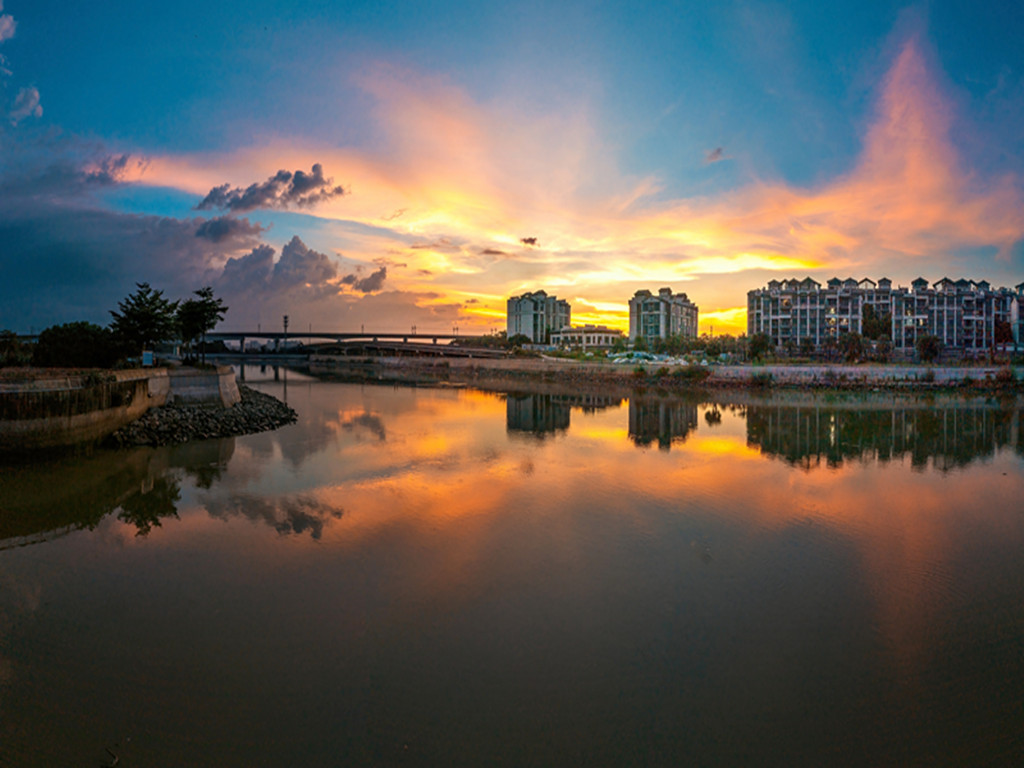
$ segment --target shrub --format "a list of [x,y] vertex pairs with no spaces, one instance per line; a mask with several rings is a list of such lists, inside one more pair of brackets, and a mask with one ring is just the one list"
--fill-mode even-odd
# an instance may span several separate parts
[[645,377],[647,373],[645,367],[642,365],[637,365],[633,370],[633,376],[637,378],[641,378]]
[[995,375],[995,382],[999,384],[1007,384],[1015,382],[1015,376],[1013,370],[1008,366],[1004,366],[997,371]]
[[702,366],[688,366],[679,368],[673,371],[672,376],[680,381],[693,382],[700,382],[705,380],[710,377],[711,373],[709,369]]
[[34,365],[43,367],[108,368],[114,365],[120,356],[120,348],[109,330],[88,322],[76,322],[49,327],[42,332],[33,351],[32,361]]
[[934,369],[928,367],[919,377],[919,381],[929,383],[935,382],[935,374]]
[[773,382],[773,374],[769,371],[763,371],[752,374],[750,381],[750,384],[755,387],[769,387]]

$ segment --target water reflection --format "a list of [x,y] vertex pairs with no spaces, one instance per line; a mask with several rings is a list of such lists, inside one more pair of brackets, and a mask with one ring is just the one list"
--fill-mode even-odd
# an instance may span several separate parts
[[585,413],[592,413],[609,408],[616,408],[620,406],[623,398],[619,397],[584,393],[574,395],[513,392],[508,394],[506,400],[506,428],[509,435],[529,435],[540,439],[569,430],[570,424],[570,416],[573,408]]
[[976,460],[988,458],[1004,447],[1023,453],[1019,440],[1021,415],[1019,408],[955,404],[932,406],[920,401],[906,406],[877,409],[840,408],[815,405],[808,406],[750,405],[746,414],[748,441],[766,455],[777,456],[793,465],[809,469],[822,466],[836,467],[846,461],[883,463],[908,457],[914,467],[922,468],[930,462],[942,471],[965,466]]
[[333,520],[341,520],[344,511],[309,495],[301,494],[288,497],[268,498],[250,494],[232,496],[222,499],[215,498],[208,501],[205,508],[211,517],[226,520],[231,517],[238,516],[267,524],[281,535],[309,533],[312,539],[319,540],[323,535],[325,524]]
[[181,494],[179,474],[191,478],[199,488],[209,488],[225,469],[234,451],[234,438],[228,438],[154,449],[144,448],[122,451],[98,451],[82,456],[71,456],[52,462],[3,467],[0,471],[0,549],[43,541],[81,529],[93,529],[106,515],[116,512],[118,519],[135,526],[139,535],[147,535],[164,518],[176,516]]
[[669,451],[673,443],[682,443],[697,425],[697,404],[677,399],[662,398],[649,396],[633,397],[629,403],[629,436],[636,446],[646,447],[657,441],[659,450]]
[[[551,392],[506,393],[305,381],[289,373],[289,391],[300,421],[274,432],[162,451],[144,450],[0,473],[0,520],[8,532],[37,512],[45,532],[75,503],[83,510],[77,534],[39,546],[0,551],[0,740],[11,764],[67,765],[131,732],[132,765],[273,765],[361,764],[515,765],[827,765],[852,764],[999,764],[1020,741],[1020,607],[1024,602],[1024,525],[1019,511],[1024,469],[1019,453],[1020,407],[981,402],[757,397],[741,393],[712,402],[645,392],[622,398]],[[953,456],[965,469],[954,473],[882,457]],[[831,471],[796,471],[816,451]],[[81,707],[112,689],[102,707]],[[280,394],[270,375],[260,387]]]

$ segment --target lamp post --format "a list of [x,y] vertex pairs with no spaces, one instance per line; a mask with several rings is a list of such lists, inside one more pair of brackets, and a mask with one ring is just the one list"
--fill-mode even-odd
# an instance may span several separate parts
[[287,351],[287,334],[289,322],[289,316],[284,314],[283,319],[283,323],[284,335],[283,344],[285,352]]

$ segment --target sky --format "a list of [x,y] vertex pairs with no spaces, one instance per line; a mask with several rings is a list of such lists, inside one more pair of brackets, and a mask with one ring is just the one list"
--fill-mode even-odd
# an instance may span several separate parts
[[78,319],[107,325],[110,310],[144,281],[176,300],[210,284],[229,307],[222,330],[279,329],[286,313],[292,329],[481,333],[504,329],[506,298],[539,288],[571,302],[573,322],[628,327],[628,299],[638,290],[671,287],[699,305],[701,332],[743,333],[747,292],[774,278],[888,277],[896,283],[966,277],[1014,287],[1024,279],[1024,13],[1015,2],[649,2],[272,2],[268,0],[151,4],[125,0],[0,0],[0,327],[26,333]]

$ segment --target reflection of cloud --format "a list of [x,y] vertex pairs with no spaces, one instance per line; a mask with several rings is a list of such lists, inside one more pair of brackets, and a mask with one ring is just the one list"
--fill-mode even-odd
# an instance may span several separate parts
[[378,441],[382,442],[386,441],[386,432],[382,419],[378,416],[365,412],[341,422],[341,428],[350,432],[356,430],[357,428],[366,430],[375,436]]
[[212,499],[207,504],[207,511],[213,518],[224,519],[231,516],[240,516],[269,525],[282,535],[309,533],[314,540],[320,540],[326,523],[341,519],[344,510],[327,504],[311,496],[304,495],[276,498],[248,495],[235,495],[224,499]]

